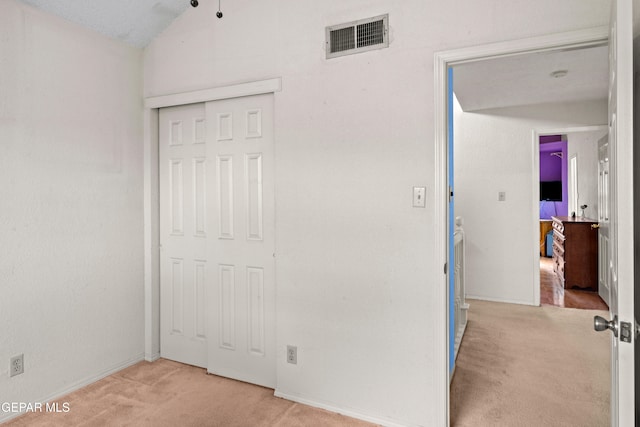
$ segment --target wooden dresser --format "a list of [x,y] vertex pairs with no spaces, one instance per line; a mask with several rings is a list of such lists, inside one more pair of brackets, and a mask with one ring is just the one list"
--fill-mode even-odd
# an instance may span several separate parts
[[552,217],[553,225],[553,254],[554,270],[565,289],[578,288],[598,291],[598,221],[583,218],[559,216]]

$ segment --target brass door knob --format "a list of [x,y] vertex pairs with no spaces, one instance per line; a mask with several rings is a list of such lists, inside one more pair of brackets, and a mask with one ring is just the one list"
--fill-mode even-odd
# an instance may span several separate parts
[[600,224],[591,224],[591,229],[596,229],[600,228]]

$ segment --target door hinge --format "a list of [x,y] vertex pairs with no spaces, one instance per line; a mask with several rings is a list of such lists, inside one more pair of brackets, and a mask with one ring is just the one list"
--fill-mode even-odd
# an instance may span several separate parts
[[620,340],[623,342],[631,343],[632,339],[632,324],[629,322],[620,322]]
[[453,198],[454,194],[453,190],[451,186],[448,187],[449,191],[449,202],[451,202]]
[[448,263],[445,262],[444,267],[444,274],[446,275],[448,271]]

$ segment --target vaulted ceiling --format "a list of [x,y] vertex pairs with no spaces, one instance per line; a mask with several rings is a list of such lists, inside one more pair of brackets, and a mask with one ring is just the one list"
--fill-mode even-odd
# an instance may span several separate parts
[[154,37],[162,32],[170,23],[190,6],[190,0],[48,0],[18,0],[103,34],[111,38],[120,40],[135,47],[145,47]]

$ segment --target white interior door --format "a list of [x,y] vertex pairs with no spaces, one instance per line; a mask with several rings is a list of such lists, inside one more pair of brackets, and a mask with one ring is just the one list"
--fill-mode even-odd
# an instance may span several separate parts
[[579,215],[579,207],[578,180],[578,160],[577,155],[573,155],[570,159],[569,164],[569,176],[568,207],[568,212],[574,212]]
[[276,381],[275,315],[274,234],[274,178],[273,95],[269,94],[210,102],[206,104],[208,167],[215,171],[215,185],[210,189],[208,203],[210,207],[210,230],[215,234],[210,241],[210,259],[215,259],[213,286],[210,298],[211,310],[217,314],[209,317],[210,337],[208,344],[208,372],[272,388]]
[[161,109],[159,117],[160,253],[161,357],[206,368],[206,320],[205,301],[206,281],[210,278],[207,247],[206,208],[206,143],[205,108],[204,103]]
[[613,0],[611,17],[609,46],[610,50],[609,119],[609,148],[610,152],[609,169],[609,225],[608,270],[611,297],[609,302],[611,321],[609,325],[616,333],[612,336],[612,373],[611,412],[613,426],[635,426],[634,402],[634,301],[633,190],[633,47],[632,0]]
[[609,147],[608,136],[605,136],[598,141],[598,220],[599,224],[598,237],[598,291],[601,298],[610,306],[609,257],[609,237],[610,221],[609,217],[610,213],[609,180]]

